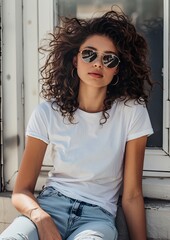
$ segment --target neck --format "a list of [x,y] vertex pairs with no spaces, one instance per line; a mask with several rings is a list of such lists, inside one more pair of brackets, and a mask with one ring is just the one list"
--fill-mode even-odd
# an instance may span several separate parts
[[80,86],[78,98],[79,104],[79,108],[87,112],[91,112],[92,113],[103,111],[104,106],[103,104],[106,94],[106,88],[94,88],[90,87],[85,88]]

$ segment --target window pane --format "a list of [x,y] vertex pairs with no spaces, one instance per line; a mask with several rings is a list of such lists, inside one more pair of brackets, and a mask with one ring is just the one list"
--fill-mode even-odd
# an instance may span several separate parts
[[150,101],[148,108],[151,120],[154,130],[154,134],[149,138],[147,146],[150,147],[162,147],[163,119],[162,120],[163,112],[163,88],[162,90],[163,80],[162,72],[163,64],[163,0],[111,0],[96,0],[92,1],[88,0],[58,0],[58,8],[59,16],[76,17],[84,18],[89,17],[96,16],[101,13],[102,15],[103,11],[110,10],[111,6],[115,4],[121,8],[127,15],[131,17],[138,31],[142,33],[145,37],[148,43],[150,52],[150,63],[152,71],[152,80],[158,82],[154,86]]

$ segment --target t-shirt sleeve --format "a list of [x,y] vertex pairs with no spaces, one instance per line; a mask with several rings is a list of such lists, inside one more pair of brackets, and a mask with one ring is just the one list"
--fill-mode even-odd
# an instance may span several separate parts
[[132,108],[131,116],[131,120],[129,126],[128,132],[127,141],[135,139],[146,135],[148,136],[152,134],[153,134],[153,130],[149,116],[146,106],[139,104],[135,104]]
[[43,104],[39,104],[34,110],[29,120],[26,130],[26,136],[30,136],[41,140],[48,144],[49,144],[48,126],[47,113],[43,107]]

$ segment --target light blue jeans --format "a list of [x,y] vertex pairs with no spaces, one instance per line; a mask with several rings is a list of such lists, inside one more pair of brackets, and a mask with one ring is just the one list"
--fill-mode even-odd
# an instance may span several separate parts
[[[63,240],[117,240],[117,230],[115,226],[115,220],[113,216],[108,212],[100,207],[96,205],[90,204],[67,197],[62,194],[56,190],[52,187],[47,187],[40,193],[37,199],[40,205],[45,211],[49,213],[56,224],[59,230]],[[24,216],[20,216],[14,220],[14,221],[0,236],[0,240],[35,240],[39,239],[37,230],[35,225],[31,220]]]

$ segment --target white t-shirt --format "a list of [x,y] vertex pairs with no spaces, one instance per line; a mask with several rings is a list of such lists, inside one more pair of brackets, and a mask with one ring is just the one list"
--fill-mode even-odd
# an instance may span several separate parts
[[51,108],[51,102],[46,102],[39,104],[32,114],[25,134],[39,139],[51,145],[49,154],[53,164],[53,168],[50,172],[45,186],[52,186],[65,195],[72,198],[98,205],[110,212],[115,216],[117,208],[117,202],[122,181],[123,164],[123,160],[126,142],[139,137],[152,134],[153,132],[146,107],[131,100],[125,105],[123,101],[116,101],[108,112],[110,116],[106,123],[102,126],[99,124],[102,114],[101,112],[97,113],[88,113],[78,109],[75,114],[75,124],[69,123],[67,119],[63,120],[60,111],[56,111]]

